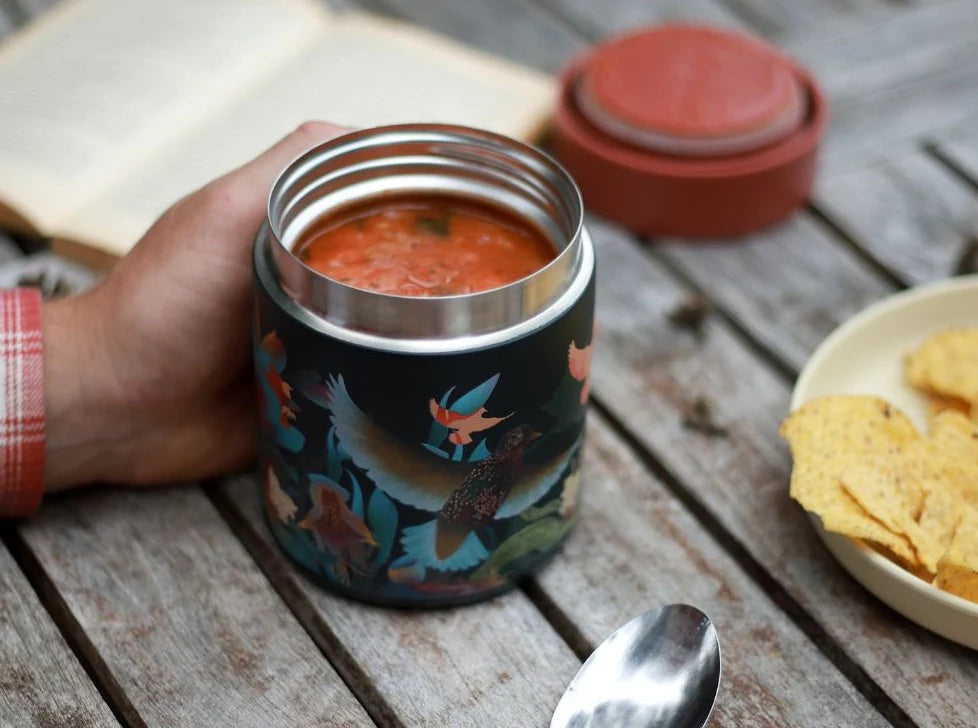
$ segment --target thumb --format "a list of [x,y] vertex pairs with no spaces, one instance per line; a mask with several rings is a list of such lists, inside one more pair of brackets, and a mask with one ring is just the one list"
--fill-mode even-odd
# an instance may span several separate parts
[[327,122],[307,121],[256,158],[212,183],[224,193],[222,197],[233,204],[235,225],[246,231],[248,235],[253,234],[263,220],[266,212],[266,201],[272,182],[287,164],[302,153],[323,142],[347,132],[349,128]]

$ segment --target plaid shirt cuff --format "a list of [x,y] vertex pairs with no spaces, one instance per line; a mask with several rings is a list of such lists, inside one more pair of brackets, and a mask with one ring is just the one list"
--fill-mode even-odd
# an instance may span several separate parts
[[41,327],[41,295],[37,289],[0,290],[0,518],[21,517],[29,515],[39,507],[43,491],[45,434],[43,345]]

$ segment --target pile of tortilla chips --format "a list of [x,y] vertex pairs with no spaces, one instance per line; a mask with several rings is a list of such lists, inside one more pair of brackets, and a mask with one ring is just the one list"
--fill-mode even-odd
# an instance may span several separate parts
[[880,398],[865,396],[839,396],[814,399],[790,414],[780,428],[790,445],[794,463],[791,479],[791,496],[807,510],[818,515],[826,529],[861,540],[921,578],[949,592],[978,603],[978,329],[945,331],[927,340],[906,362],[906,379],[927,395],[932,406],[928,434],[920,434],[902,412]]

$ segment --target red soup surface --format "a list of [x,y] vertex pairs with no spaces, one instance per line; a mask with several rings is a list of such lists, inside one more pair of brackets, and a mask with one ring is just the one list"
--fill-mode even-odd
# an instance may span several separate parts
[[540,269],[555,258],[554,248],[541,231],[500,209],[460,198],[437,196],[412,196],[386,200],[349,208],[321,221],[301,238],[296,247],[299,257],[309,266],[328,277],[351,286],[383,293],[410,296],[441,296],[479,292],[512,283]]

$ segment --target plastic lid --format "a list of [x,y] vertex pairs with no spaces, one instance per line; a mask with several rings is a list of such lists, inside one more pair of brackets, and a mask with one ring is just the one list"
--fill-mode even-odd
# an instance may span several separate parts
[[751,151],[785,137],[800,125],[806,113],[805,93],[790,62],[764,43],[745,35],[708,27],[684,25],[664,25],[625,36],[601,47],[578,82],[574,93],[580,110],[592,124],[611,136],[640,147],[676,155],[713,156]]
[[754,231],[785,218],[808,198],[814,177],[818,144],[827,122],[827,104],[815,81],[807,71],[764,41],[723,29],[685,25],[653,26],[606,42],[573,60],[561,75],[560,94],[554,118],[553,151],[578,183],[587,209],[647,236],[730,237]]

